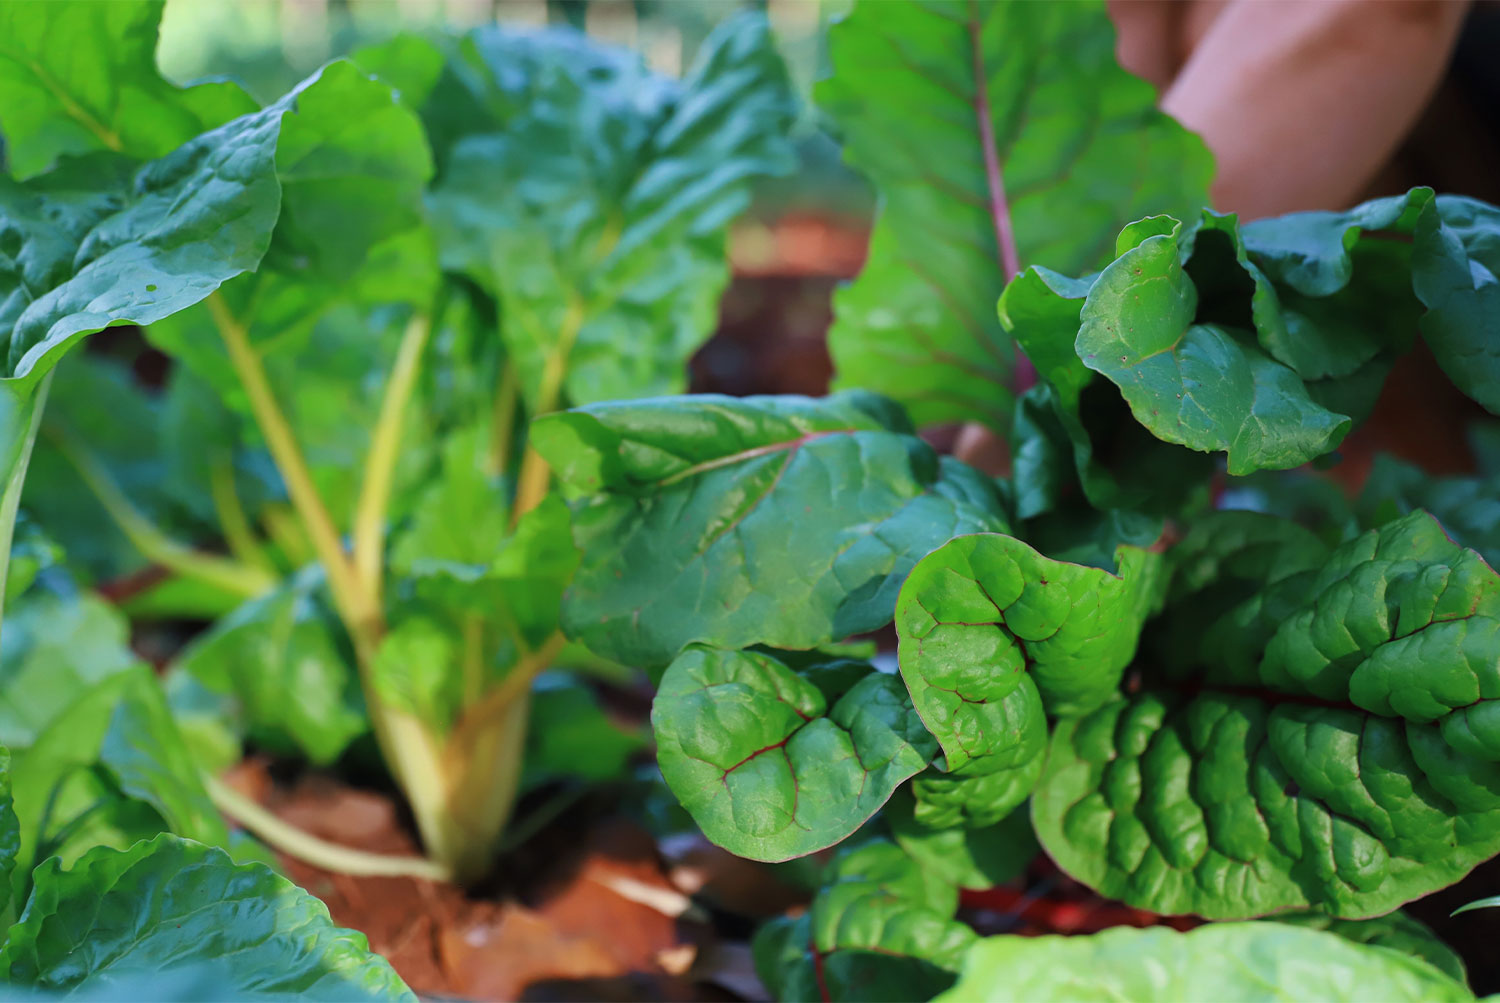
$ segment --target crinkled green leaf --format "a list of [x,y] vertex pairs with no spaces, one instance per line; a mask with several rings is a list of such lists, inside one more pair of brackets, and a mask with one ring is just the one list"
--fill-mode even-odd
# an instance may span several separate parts
[[1001,501],[992,484],[967,466],[942,457],[914,435],[899,410],[879,397],[852,391],[827,398],[701,396],[593,406],[542,418],[533,427],[533,442],[569,487],[587,494],[574,512],[574,536],[585,558],[564,602],[564,627],[600,655],[628,664],[662,665],[687,643],[701,641],[729,648],[761,643],[802,649],[878,628],[889,621],[900,582],[920,556],[957,533],[1006,529]]
[[1213,1000],[1228,1003],[1274,1000],[1383,1001],[1458,1001],[1474,999],[1463,984],[1426,963],[1386,949],[1352,943],[1334,934],[1276,923],[1211,924],[1183,934],[1165,927],[1111,929],[1087,937],[989,937],[975,944],[958,984],[938,999],[944,1003],[965,1003],[972,1000],[1086,1003],[1125,1000]]
[[181,89],[164,79],[156,69],[155,53],[163,0],[117,0],[107,3],[73,0],[64,2],[6,4],[0,11],[0,126],[11,174],[22,179],[42,172],[60,156],[113,150],[141,160],[162,157],[197,135],[255,109],[255,103],[237,84],[215,81]]
[[273,592],[249,601],[194,640],[178,662],[213,692],[233,694],[239,702],[249,734],[275,747],[298,749],[315,763],[330,763],[369,727],[353,661],[342,629],[328,603],[321,569],[310,568]]
[[1010,536],[977,533],[951,541],[918,562],[902,588],[896,613],[901,671],[919,712],[943,745],[949,771],[976,775],[995,771],[984,761],[1012,744],[1025,721],[1005,699],[1030,679],[1052,714],[1076,713],[1109,698],[1134,654],[1141,625],[1158,598],[1161,557],[1138,548],[1122,547],[1116,554],[1120,573],[1051,560]]
[[[764,16],[748,14],[724,21],[704,43],[697,60],[679,82],[650,73],[636,56],[601,49],[574,32],[521,33],[490,26],[466,36],[453,56],[455,75],[491,123],[460,138],[440,156],[444,167],[429,200],[445,267],[466,273],[501,300],[501,336],[514,359],[523,395],[532,407],[669,393],[685,387],[685,361],[711,331],[728,272],[724,257],[724,224],[747,205],[750,179],[790,170],[793,100]],[[439,124],[439,141],[453,132]]]
[[1288,914],[1277,917],[1277,922],[1317,930],[1325,930],[1354,943],[1379,947],[1399,952],[1426,962],[1462,984],[1467,985],[1467,976],[1463,962],[1458,953],[1438,938],[1429,927],[1400,910],[1383,916],[1365,920],[1344,920],[1313,912]]
[[873,388],[905,404],[918,423],[977,419],[999,429],[1009,423],[1012,347],[995,319],[993,304],[1007,280],[997,240],[999,226],[1012,225],[1020,261],[1074,272],[1096,267],[1107,257],[1116,228],[1147,211],[1190,211],[1206,203],[1212,162],[1202,142],[1157,110],[1152,87],[1120,70],[1114,58],[1114,32],[1102,5],[1007,2],[860,3],[830,34],[832,76],[818,85],[817,98],[843,133],[847,161],[875,184],[883,202],[862,276],[838,294],[830,342],[840,385]]
[[0,637],[0,742],[18,754],[32,744],[51,721],[77,698],[110,677],[139,663],[129,646],[129,625],[114,607],[93,595],[66,597],[40,591],[5,610],[4,632]]
[[[1085,716],[1058,723],[1032,812],[1042,844],[1062,868],[1107,896],[1159,912],[1239,917],[1312,907],[1343,917],[1375,916],[1456,880],[1500,850],[1500,729],[1495,708],[1500,689],[1500,578],[1476,554],[1455,545],[1429,515],[1416,513],[1345,543],[1280,597],[1278,609],[1222,644],[1237,655],[1228,661],[1209,651],[1193,677],[1156,671],[1144,661],[1140,690]],[[1286,570],[1285,558],[1267,564]]]
[[199,768],[175,727],[160,687],[148,666],[140,665],[112,676],[81,695],[58,716],[15,763],[12,776],[16,813],[22,820],[17,891],[37,861],[57,855],[67,865],[95,846],[106,845],[120,849],[165,831],[219,846],[228,844],[228,830],[201,784]]
[[[1023,734],[1020,741],[1006,758],[1015,762],[1014,767],[976,776],[957,776],[930,769],[912,780],[911,790],[915,800],[914,817],[918,824],[933,829],[960,827],[975,829],[994,826],[1009,816],[1034,788],[1041,773],[1045,748],[1045,731],[1038,725],[1032,725]],[[1022,690],[1018,688],[1007,700],[1014,700]],[[1039,752],[1032,751],[1039,744],[1043,747]]]
[[1349,417],[1328,411],[1313,400],[1296,372],[1267,356],[1248,333],[1220,324],[1196,322],[1200,295],[1182,264],[1182,225],[1172,220],[1147,221],[1122,235],[1123,253],[1099,275],[1084,305],[1075,350],[1084,364],[1118,386],[1137,421],[1159,438],[1202,452],[1227,452],[1229,473],[1237,475],[1264,468],[1282,469],[1297,466],[1336,447],[1350,427]]
[[883,814],[899,847],[926,870],[961,888],[981,890],[990,888],[1019,876],[1038,852],[1038,845],[1031,828],[1029,813],[1023,810],[1012,811],[996,824],[975,828],[960,826],[930,828],[917,812],[919,804],[906,791],[898,791],[888,804]]
[[846,838],[879,809],[899,784],[926,767],[936,749],[896,677],[871,671],[841,694],[828,695],[809,679],[766,654],[692,646],[679,655],[664,674],[652,711],[660,767],[668,785],[711,840],[739,855],[761,860],[783,860],[820,850]]
[[37,869],[35,892],[0,954],[0,970],[9,984],[82,994],[121,978],[197,963],[210,964],[218,977],[215,991],[240,999],[297,999],[320,1000],[387,999],[416,1000],[387,962],[370,951],[364,935],[334,927],[323,904],[262,864],[236,865],[224,851],[165,834],[122,851],[101,846],[64,871],[55,859]]

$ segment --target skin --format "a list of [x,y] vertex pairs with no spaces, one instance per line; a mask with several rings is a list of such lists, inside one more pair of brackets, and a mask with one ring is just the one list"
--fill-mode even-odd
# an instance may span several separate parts
[[[1108,0],[1118,34],[1117,55],[1123,67],[1153,83],[1162,94],[1161,108],[1204,138],[1216,158],[1217,172],[1212,194],[1215,208],[1252,219],[1314,209],[1344,209],[1360,200],[1415,123],[1441,82],[1468,7],[1468,0]],[[956,455],[994,474],[1009,467],[1004,444],[979,426],[965,426],[956,442]]]

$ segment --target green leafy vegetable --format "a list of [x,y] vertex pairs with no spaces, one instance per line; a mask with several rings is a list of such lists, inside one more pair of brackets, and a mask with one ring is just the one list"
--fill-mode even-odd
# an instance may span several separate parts
[[1158,111],[1151,87],[1121,70],[1113,59],[1114,32],[1102,5],[958,1],[859,5],[829,32],[833,75],[819,84],[816,97],[843,133],[846,159],[878,187],[882,205],[861,277],[837,295],[830,344],[841,386],[878,390],[907,406],[917,424],[974,419],[1001,430],[1008,426],[1013,349],[995,319],[994,300],[1023,262],[1074,272],[1101,265],[1117,227],[1147,211],[1189,212],[1206,203],[1211,161],[1201,142]]
[[670,788],[712,840],[737,854],[763,860],[783,860],[827,847],[847,837],[880,808],[898,784],[925,768],[936,749],[896,678],[853,665],[822,666],[796,673],[771,656],[752,652],[729,652],[694,646],[681,653],[664,674],[652,712],[662,773]]
[[574,535],[585,558],[565,600],[563,625],[597,652],[618,661],[660,666],[690,641],[735,648],[760,643],[801,649],[881,626],[889,620],[900,580],[922,554],[953,534],[1006,528],[1000,499],[977,472],[944,458],[911,434],[902,414],[882,398],[852,392],[818,402],[776,397],[733,399],[710,396],[591,406],[540,420],[533,442],[568,484],[590,494],[575,512]]
[[165,834],[122,851],[100,846],[66,870],[54,859],[37,868],[35,892],[0,952],[0,972],[9,984],[82,994],[122,977],[196,963],[210,965],[216,977],[215,993],[232,992],[236,998],[334,1000],[369,999],[416,1000],[385,960],[369,953],[364,935],[333,927],[325,906],[261,864],[235,865],[223,851]]
[[958,985],[938,999],[952,1003],[963,1000],[1081,1001],[1131,999],[1209,999],[1229,1001],[1276,999],[1379,1000],[1470,1000],[1474,998],[1460,982],[1428,964],[1381,947],[1361,946],[1329,933],[1275,923],[1212,924],[1183,934],[1159,926],[1143,930],[1120,928],[1083,938],[992,936],[975,945]]
[[1220,640],[1240,652],[1233,661],[1206,660],[1184,685],[1146,675],[1143,691],[1058,725],[1032,808],[1041,842],[1062,867],[1109,895],[1158,911],[1231,918],[1312,906],[1343,917],[1373,916],[1457,879],[1500,848],[1500,806],[1488,786],[1500,750],[1488,725],[1499,622],[1500,578],[1475,554],[1451,543],[1431,516],[1415,514],[1344,544],[1300,584],[1301,601]]

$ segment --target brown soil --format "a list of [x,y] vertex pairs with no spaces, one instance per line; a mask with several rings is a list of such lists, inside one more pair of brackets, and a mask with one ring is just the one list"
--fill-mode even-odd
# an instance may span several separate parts
[[[593,803],[571,808],[509,856],[491,888],[470,894],[454,886],[410,878],[358,878],[328,872],[282,855],[285,875],[326,902],[336,923],[361,931],[420,996],[489,1000],[755,1000],[768,998],[753,972],[746,938],[756,917],[776,914],[794,903],[798,896],[752,864],[737,860],[694,837],[678,837],[668,848],[670,860],[646,829]],[[400,807],[388,794],[354,788],[330,775],[310,772],[285,785],[276,781],[264,760],[250,759],[225,779],[290,823],[330,841],[373,852],[414,855],[419,848]]]

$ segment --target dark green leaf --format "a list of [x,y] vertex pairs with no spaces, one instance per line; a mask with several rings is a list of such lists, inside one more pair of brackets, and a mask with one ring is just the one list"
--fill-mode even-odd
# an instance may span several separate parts
[[899,784],[926,767],[936,749],[895,676],[871,672],[832,702],[813,682],[766,654],[715,650],[694,645],[677,657],[664,675],[651,712],[662,773],[670,787],[710,839],[737,854],[761,860],[783,860],[832,846],[852,833],[880,808]]
[[585,559],[564,601],[564,627],[599,654],[627,664],[662,665],[693,640],[734,648],[762,642],[776,647],[807,648],[880,627],[890,620],[899,583],[919,557],[956,533],[1005,529],[1001,501],[992,484],[964,465],[942,457],[912,434],[901,413],[881,398],[855,392],[815,401],[790,397],[691,397],[594,406],[540,419],[533,427],[533,442],[570,487],[590,494],[574,511],[574,535]]
[[115,0],[109,3],[69,0],[42,4],[16,3],[0,7],[0,129],[4,134],[4,149],[12,175],[22,179],[42,172],[62,155],[114,150],[143,161],[164,156],[198,134],[256,109],[254,101],[233,82],[212,82],[181,89],[162,78],[154,65],[162,0]]
[[[1057,727],[1032,808],[1038,836],[1058,865],[1102,893],[1157,912],[1239,917],[1311,906],[1344,918],[1377,915],[1456,880],[1500,849],[1500,737],[1494,701],[1500,694],[1500,578],[1477,555],[1452,543],[1433,518],[1419,512],[1343,544],[1311,574],[1291,575],[1264,588],[1267,615],[1237,617],[1239,636],[1223,632],[1190,679],[1143,664],[1141,691]],[[1295,567],[1296,551],[1272,546],[1264,572]],[[1251,574],[1249,556],[1234,573]]]
[[1348,1001],[1461,1001],[1474,999],[1463,985],[1432,966],[1390,950],[1352,943],[1333,934],[1275,923],[1211,924],[1183,934],[1162,926],[1143,929],[1117,928],[1086,937],[990,937],[975,944],[958,985],[938,999],[944,1003],[962,1003],[975,999],[1083,1003],[1125,1000],[1211,1000],[1229,1002],[1270,999]]
[[997,239],[999,227],[1012,225],[1021,262],[1080,272],[1103,263],[1117,227],[1147,211],[1189,212],[1206,203],[1212,161],[1202,143],[1158,110],[1151,87],[1120,70],[1114,58],[1114,33],[1102,4],[970,3],[861,4],[829,33],[833,75],[818,86],[817,97],[843,133],[847,160],[877,185],[883,204],[861,277],[838,294],[830,342],[841,385],[874,388],[907,405],[917,423],[976,419],[1002,429],[1009,421],[1012,348],[996,322],[993,305],[1007,279]]
[[20,829],[19,820],[14,808],[11,777],[11,753],[0,746],[0,915],[9,918],[15,916],[12,888],[12,884],[20,850]]
[[548,672],[539,677],[533,689],[528,725],[523,787],[531,787],[556,778],[578,777],[588,782],[607,782],[624,776],[631,756],[646,745],[644,729],[628,729],[609,715],[582,681],[566,673]]
[[36,870],[36,890],[0,955],[0,969],[7,983],[75,994],[101,988],[114,980],[196,963],[210,965],[217,976],[214,992],[238,999],[297,999],[338,1001],[372,999],[416,1000],[385,960],[370,952],[364,935],[334,927],[323,904],[261,864],[235,865],[224,851],[166,834],[123,851],[100,846],[66,871],[53,859]]
[[1441,522],[1444,528],[1456,541],[1477,551],[1493,566],[1500,564],[1500,474],[1481,477],[1459,476],[1435,476],[1391,456],[1384,454],[1377,456],[1360,496],[1358,508],[1366,524],[1376,524],[1419,509],[1429,512]]

